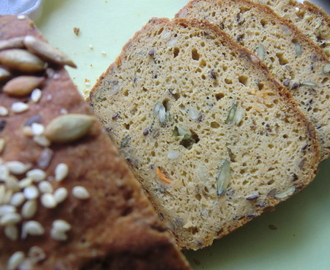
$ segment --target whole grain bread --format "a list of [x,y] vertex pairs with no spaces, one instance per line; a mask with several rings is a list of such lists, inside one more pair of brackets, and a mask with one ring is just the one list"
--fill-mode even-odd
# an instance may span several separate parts
[[302,33],[306,36],[310,38],[317,44],[321,47],[325,54],[329,57],[330,55],[330,17],[324,10],[317,6],[307,1],[301,3],[294,0],[252,0],[252,2],[256,2],[262,4],[267,5],[273,9],[277,14],[294,23]]
[[251,51],[256,53],[272,72],[276,78],[282,82],[291,92],[298,104],[300,108],[317,129],[318,136],[321,146],[321,159],[324,160],[330,156],[330,113],[329,109],[330,105],[330,65],[328,57],[325,54],[315,43],[298,30],[293,24],[274,13],[272,9],[267,6],[245,0],[192,0],[182,10],[177,13],[176,17],[195,18],[206,19],[213,23],[232,37],[231,38]]
[[[5,69],[11,78],[2,76],[0,99],[0,224],[0,269],[52,270],[103,269],[191,269],[183,256],[176,247],[174,239],[166,230],[126,163],[90,111],[89,107],[75,87],[62,65],[47,61],[40,72],[23,72],[16,70],[24,66],[29,68],[37,66],[40,61],[33,57],[19,58],[23,54],[14,49],[15,55],[11,54],[11,69],[1,64],[1,70]],[[32,22],[26,16],[0,16],[0,46],[18,47],[27,54],[24,44],[35,49],[38,56],[46,51],[50,59],[61,63],[69,60],[58,51],[40,42],[45,40]],[[31,81],[25,77],[23,82],[13,85],[8,83],[27,74],[31,76],[43,77],[42,82],[38,84],[39,90],[33,90],[31,94],[25,92]],[[1,51],[1,61],[9,56]]]
[[315,175],[319,158],[319,148],[313,127],[298,108],[288,91],[270,75],[268,70],[259,58],[231,40],[228,35],[206,21],[182,19],[160,19],[154,18],[125,45],[121,54],[100,78],[90,93],[90,104],[94,114],[98,117],[113,141],[128,162],[145,189],[163,221],[174,234],[180,248],[197,249],[211,244],[215,238],[220,238],[286,199],[306,186]]

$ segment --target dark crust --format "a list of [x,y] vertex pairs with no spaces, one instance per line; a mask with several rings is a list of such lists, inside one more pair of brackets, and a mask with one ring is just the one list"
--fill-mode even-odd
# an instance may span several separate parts
[[[313,126],[301,111],[289,91],[277,80],[272,76],[264,63],[254,54],[245,48],[236,43],[224,32],[214,25],[205,20],[178,18],[170,20],[166,18],[152,18],[141,30],[135,33],[134,37],[125,44],[120,55],[116,59],[100,77],[91,92],[88,100],[92,108],[93,108],[94,97],[98,90],[102,88],[102,81],[106,76],[107,74],[112,73],[112,70],[121,66],[122,59],[125,55],[131,42],[138,39],[139,35],[150,28],[154,24],[165,24],[166,26],[177,25],[187,26],[187,25],[205,29],[205,31],[212,32],[219,37],[219,40],[226,43],[235,50],[241,52],[242,57],[246,57],[253,64],[260,68],[274,85],[274,89],[277,89],[280,95],[284,98],[288,105],[288,108],[293,111],[299,122],[306,127],[307,134],[308,132],[311,147],[310,150],[314,153],[313,160],[309,161],[313,168],[312,167],[307,181],[297,188],[297,191],[299,191],[309,184],[315,176],[320,159],[320,147],[316,136],[316,132]],[[236,229],[252,219],[249,217],[243,217],[242,219],[238,220],[227,228],[224,228],[219,234],[214,236],[216,238],[220,238]],[[177,244],[183,249],[197,249],[206,244],[185,246],[185,244],[177,238]],[[267,209],[278,204],[281,200],[272,198],[267,203]],[[265,209],[259,209],[257,215],[262,213]],[[157,205],[153,206],[157,209]],[[268,8],[267,11],[271,11]]]
[[[68,177],[61,182],[54,183],[54,189],[60,186],[67,188],[70,194],[66,200],[54,209],[48,210],[39,205],[37,215],[32,219],[40,222],[44,227],[46,232],[44,236],[28,236],[26,240],[10,241],[4,236],[3,227],[0,228],[0,269],[5,269],[9,256],[17,251],[27,252],[31,246],[37,246],[43,249],[47,256],[45,260],[33,267],[34,270],[109,269],[191,269],[183,256],[176,247],[172,238],[162,225],[141,187],[129,169],[126,163],[101,127],[100,123],[96,121],[90,134],[76,142],[69,145],[51,145],[54,155],[46,171],[48,176],[53,175],[55,166],[59,163],[67,163],[70,169]],[[64,68],[55,66],[54,70],[61,77],[57,78],[47,78],[42,88],[43,96],[38,104],[29,103],[31,108],[26,112],[19,114],[11,114],[7,117],[0,117],[0,122],[3,118],[8,122],[0,134],[7,142],[6,147],[1,156],[4,161],[17,160],[26,163],[30,162],[36,164],[41,152],[42,148],[23,135],[21,129],[28,118],[36,114],[42,115],[41,124],[47,125],[49,121],[59,115],[62,108],[66,109],[69,113],[91,114],[89,107],[75,87]],[[0,39],[2,40],[18,36],[33,35],[42,38],[41,34],[29,19],[19,20],[14,16],[0,16]],[[49,235],[52,222],[56,219],[63,219],[69,222],[73,228],[68,232],[69,241],[61,242],[51,239]],[[84,201],[74,198],[70,193],[71,189],[78,184],[87,188],[91,195],[90,199]],[[9,108],[12,103],[21,99],[11,98],[0,92],[0,105]],[[51,100],[47,99],[50,94]]]

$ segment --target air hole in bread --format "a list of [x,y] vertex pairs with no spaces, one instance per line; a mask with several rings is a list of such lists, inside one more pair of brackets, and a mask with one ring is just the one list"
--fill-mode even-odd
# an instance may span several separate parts
[[195,49],[192,49],[192,59],[198,61],[200,57],[199,53],[198,53],[197,49],[193,48]]
[[216,96],[215,97],[217,101],[221,100],[225,95],[222,93],[218,93],[214,95]]
[[202,59],[199,64],[200,67],[205,67],[207,64],[205,60],[203,59]]
[[226,78],[225,81],[226,84],[232,84],[233,83],[231,79]]
[[210,126],[212,126],[210,127],[216,129],[220,127],[220,124],[216,122],[211,122]]
[[248,77],[244,75],[240,75],[242,76],[238,76],[240,77],[238,78],[240,83],[241,83],[246,86],[248,82]]
[[258,88],[259,90],[263,90],[264,86],[264,84],[262,82],[258,82]]
[[277,53],[276,56],[278,57],[280,65],[285,65],[289,63],[289,61],[284,57],[284,53]]
[[260,22],[263,27],[265,27],[265,26],[267,23],[267,21],[263,19],[262,18]]
[[180,49],[177,47],[176,46],[173,50],[174,58],[175,58],[179,55]]

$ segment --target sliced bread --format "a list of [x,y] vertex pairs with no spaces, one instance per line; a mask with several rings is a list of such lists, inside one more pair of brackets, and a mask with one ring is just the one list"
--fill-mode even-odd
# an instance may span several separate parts
[[[2,60],[11,56],[11,60],[2,66],[0,70],[6,70],[9,77],[2,76],[0,99],[0,269],[13,270],[75,270],[166,269],[187,270],[191,269],[183,256],[176,247],[174,239],[165,229],[126,163],[90,111],[88,104],[84,101],[63,67],[64,62],[74,64],[63,54],[48,45],[31,20],[22,16],[0,16],[0,47],[19,48],[6,50],[5,58],[1,49]],[[23,66],[30,71],[19,71]],[[37,67],[41,70],[37,72],[30,70]],[[36,76],[43,80],[30,80]]]
[[253,0],[251,1],[267,5],[273,9],[277,14],[294,23],[304,35],[312,39],[315,43],[319,45],[328,57],[330,56],[330,18],[328,14],[323,10],[317,6],[307,1],[300,3],[294,0]]
[[160,19],[154,18],[125,45],[121,54],[100,78],[90,93],[90,104],[94,114],[98,117],[113,141],[119,148],[145,189],[163,221],[174,234],[180,248],[197,249],[211,244],[215,238],[220,238],[299,191],[309,183],[315,175],[319,158],[319,148],[313,127],[297,107],[289,92],[272,77],[260,59],[231,40],[228,35],[206,21],[182,19]]
[[276,78],[282,82],[290,91],[296,100],[301,109],[317,129],[319,139],[321,146],[321,159],[323,160],[330,157],[330,68],[329,59],[319,47],[302,33],[291,23],[276,14],[267,6],[245,0],[196,0],[188,3],[175,17],[195,18],[206,19],[213,23],[232,37],[235,41],[244,46],[251,51],[256,53],[272,72]]

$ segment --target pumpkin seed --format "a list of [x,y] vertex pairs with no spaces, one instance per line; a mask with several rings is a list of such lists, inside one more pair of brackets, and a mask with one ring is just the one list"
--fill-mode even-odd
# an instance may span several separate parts
[[44,134],[50,141],[57,143],[66,143],[74,141],[86,135],[89,130],[92,126],[95,120],[94,116],[79,114],[65,114],[67,115],[62,115],[54,119],[46,126]]
[[0,51],[0,62],[4,65],[10,68],[24,72],[35,72],[43,70],[47,67],[47,63],[42,60],[38,57],[27,51],[22,49],[10,49],[6,50]]
[[10,49],[17,48],[24,48],[23,37],[16,37],[9,39],[0,41],[0,50]]
[[3,92],[4,92],[9,95],[18,96],[24,96],[31,93],[34,89],[38,87],[44,80],[44,78],[42,77],[30,76],[26,76],[22,75],[24,76],[19,76],[14,78],[7,82],[3,88]]
[[217,195],[220,196],[226,191],[228,186],[230,182],[230,171],[231,173],[230,165],[230,161],[226,160],[223,160],[218,173],[217,180]]
[[76,68],[77,67],[75,63],[66,55],[56,48],[53,47],[49,44],[45,42],[40,39],[33,36],[27,35],[24,39],[24,43],[28,50],[34,54],[46,60],[57,64],[64,65],[68,65],[74,68]]

